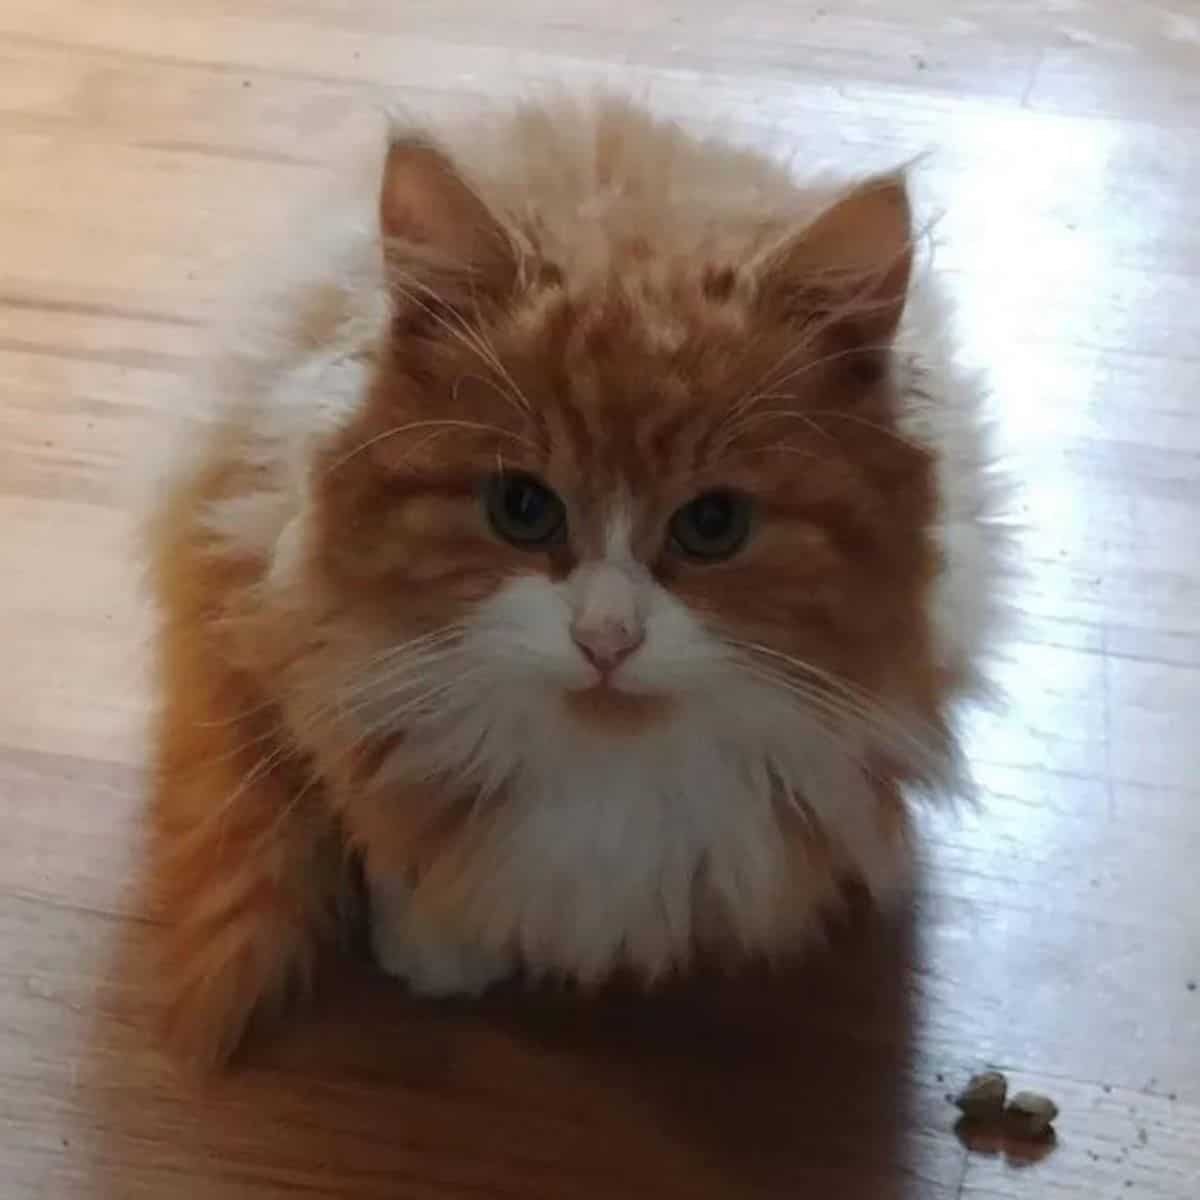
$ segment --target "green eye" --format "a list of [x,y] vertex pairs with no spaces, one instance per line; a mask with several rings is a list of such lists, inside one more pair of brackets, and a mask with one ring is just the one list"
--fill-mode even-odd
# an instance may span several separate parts
[[731,557],[743,547],[751,532],[752,506],[749,498],[731,491],[715,490],[703,494],[678,510],[672,518],[670,525],[672,543],[676,550],[695,560],[713,562]]
[[483,499],[489,522],[498,536],[513,545],[528,548],[543,547],[561,542],[565,536],[566,520],[565,506],[557,495],[533,476],[521,473],[495,475],[485,485]]

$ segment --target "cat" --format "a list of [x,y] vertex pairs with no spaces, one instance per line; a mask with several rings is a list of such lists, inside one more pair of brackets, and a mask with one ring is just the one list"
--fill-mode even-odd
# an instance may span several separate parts
[[308,984],[321,954],[342,936],[361,863],[375,960],[419,994],[475,994],[515,972],[594,983],[624,971],[652,983],[699,960],[772,959],[801,950],[852,880],[884,900],[906,880],[913,796],[961,786],[954,707],[979,685],[1002,610],[1001,532],[975,382],[955,365],[934,279],[916,277],[915,226],[903,170],[843,186],[802,181],[761,153],[694,136],[630,101],[609,97],[521,104],[481,125],[392,127],[378,180],[376,220],[298,239],[299,270],[266,301],[202,386],[213,413],[171,467],[149,522],[148,547],[160,621],[152,869],[162,917],[165,1024],[180,1053],[205,1065],[228,1059],[254,1024]]

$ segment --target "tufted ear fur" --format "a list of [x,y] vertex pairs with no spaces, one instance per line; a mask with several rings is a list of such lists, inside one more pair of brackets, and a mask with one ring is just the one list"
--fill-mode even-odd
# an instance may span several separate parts
[[414,276],[448,302],[467,291],[476,297],[503,299],[515,284],[519,259],[508,232],[439,146],[420,133],[396,131],[390,139],[380,187],[379,216],[386,266],[399,288]]
[[895,335],[906,303],[913,261],[911,211],[903,175],[888,175],[865,182],[838,200],[813,222],[772,248],[760,265],[760,293],[763,303],[807,321],[818,317],[856,345],[885,349]]

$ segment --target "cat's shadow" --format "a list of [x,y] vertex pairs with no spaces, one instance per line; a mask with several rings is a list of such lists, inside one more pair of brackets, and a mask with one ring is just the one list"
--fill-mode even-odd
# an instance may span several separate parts
[[434,1196],[554,1197],[819,1195],[830,1200],[895,1200],[941,1196],[937,1178],[952,1169],[925,1111],[940,1099],[912,1067],[914,965],[912,927],[859,914],[802,968],[673,986],[651,999],[617,990],[585,1002],[565,992],[505,993],[471,1006],[419,1004],[363,966],[348,966],[332,975],[317,1011],[276,1040],[252,1046],[245,1062],[225,1077],[203,1083],[180,1078],[157,1052],[143,998],[144,931],[131,925],[102,987],[93,1037],[78,1084],[79,1128],[89,1148],[90,1195],[115,1200],[133,1196],[231,1198],[302,1194],[332,1198]]

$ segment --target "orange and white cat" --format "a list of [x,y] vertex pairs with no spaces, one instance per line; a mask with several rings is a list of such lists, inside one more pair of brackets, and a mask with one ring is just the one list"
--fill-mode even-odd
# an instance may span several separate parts
[[913,225],[901,173],[838,190],[807,185],[760,155],[691,136],[618,99],[524,106],[481,127],[394,130],[382,169],[378,228],[336,228],[297,251],[305,276],[279,289],[208,380],[213,417],[172,468],[151,525],[152,576],[162,614],[154,869],[166,923],[163,972],[172,1035],[184,1053],[209,1062],[229,1055],[250,1023],[303,985],[344,922],[354,862],[364,864],[377,962],[421,993],[476,992],[517,970],[592,982],[623,969],[652,981],[701,957],[777,956],[802,946],[849,878],[883,895],[905,876],[909,795],[958,785],[950,705],[973,684],[999,612],[999,535],[973,383],[953,366],[929,280],[913,285]]

